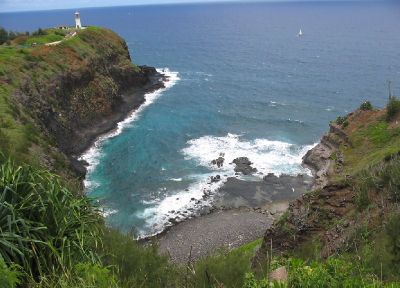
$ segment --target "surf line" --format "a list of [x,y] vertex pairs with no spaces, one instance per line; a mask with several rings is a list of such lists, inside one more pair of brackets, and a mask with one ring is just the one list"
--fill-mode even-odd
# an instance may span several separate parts
[[166,91],[173,87],[180,79],[178,72],[171,71],[167,68],[156,68],[157,72],[164,75],[166,79],[164,83],[164,87],[148,93],[144,94],[145,102],[136,109],[130,112],[125,119],[117,123],[117,127],[109,132],[99,136],[89,149],[88,149],[77,159],[86,161],[88,164],[87,169],[87,173],[85,178],[84,183],[85,188],[93,187],[96,183],[92,183],[89,179],[90,177],[90,173],[94,171],[97,165],[99,164],[101,156],[101,150],[103,145],[105,141],[109,139],[117,136],[121,134],[125,128],[130,127],[131,124],[138,120],[142,112],[149,106],[153,103]]

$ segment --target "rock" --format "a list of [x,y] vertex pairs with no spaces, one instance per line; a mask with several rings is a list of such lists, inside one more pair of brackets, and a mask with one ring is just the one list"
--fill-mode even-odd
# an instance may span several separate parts
[[168,221],[173,224],[177,224],[178,223],[177,218],[178,217],[171,218],[173,217],[169,218],[169,220]]
[[211,183],[214,183],[220,181],[221,179],[220,175],[215,175],[217,176],[211,176],[210,179]]
[[239,157],[235,159],[234,159],[232,163],[233,163],[237,166],[234,169],[235,172],[239,172],[243,174],[244,175],[250,175],[258,171],[256,170],[258,169],[251,167],[252,162],[246,157]]
[[272,271],[269,275],[269,281],[272,282],[276,281],[277,282],[287,282],[288,278],[288,272],[286,268],[287,267],[282,266]]
[[224,161],[223,154],[220,154],[220,158],[219,156],[218,158],[211,161],[211,164],[215,165],[219,168],[223,166]]

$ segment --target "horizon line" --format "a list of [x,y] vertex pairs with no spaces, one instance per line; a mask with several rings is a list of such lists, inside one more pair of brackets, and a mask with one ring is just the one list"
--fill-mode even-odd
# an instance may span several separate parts
[[[121,5],[89,6],[75,7],[63,8],[37,9],[27,10],[23,9],[13,10],[9,10],[1,11],[0,14],[13,13],[39,12],[55,11],[72,10],[99,8],[124,7],[134,7],[157,6],[175,6],[184,5],[219,4],[230,4],[228,3],[237,4],[244,4],[267,3],[284,3],[315,2],[325,3],[342,2],[376,2],[373,0],[252,0],[248,1],[244,0],[225,0],[205,1],[200,0],[192,2],[181,2],[159,3],[142,3]],[[395,0],[389,1],[386,2],[396,2]]]

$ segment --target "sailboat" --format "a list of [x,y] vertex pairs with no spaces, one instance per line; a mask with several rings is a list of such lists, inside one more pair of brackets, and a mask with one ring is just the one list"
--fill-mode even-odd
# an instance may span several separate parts
[[303,33],[301,29],[300,30],[297,36],[299,37],[303,36]]

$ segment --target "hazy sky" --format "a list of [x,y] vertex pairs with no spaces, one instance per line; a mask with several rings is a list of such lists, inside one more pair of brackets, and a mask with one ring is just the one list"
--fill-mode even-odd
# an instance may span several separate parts
[[[13,11],[45,10],[56,9],[88,7],[116,6],[131,5],[158,4],[177,3],[200,2],[218,2],[215,0],[0,0],[0,12]],[[289,1],[287,0],[264,0],[267,1]],[[242,2],[246,2],[246,0],[242,0]]]

